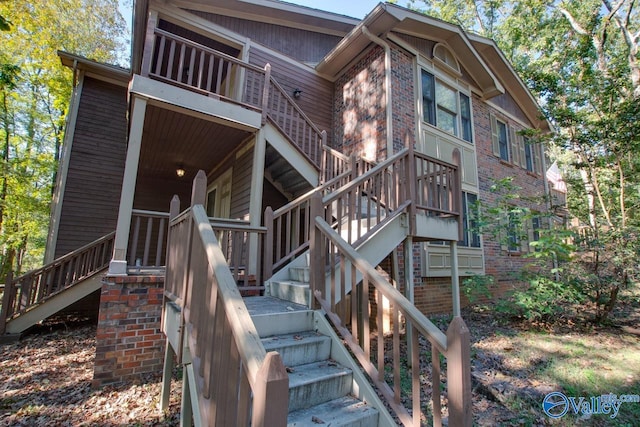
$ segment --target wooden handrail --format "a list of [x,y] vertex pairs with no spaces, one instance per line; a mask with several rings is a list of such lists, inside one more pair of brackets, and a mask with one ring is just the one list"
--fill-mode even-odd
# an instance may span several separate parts
[[167,294],[177,296],[184,316],[186,340],[190,350],[195,374],[200,407],[217,408],[213,411],[206,410],[202,412],[204,425],[215,425],[225,420],[233,425],[248,425],[265,426],[286,424],[288,377],[279,354],[266,352],[230,269],[221,244],[216,237],[215,225],[246,231],[264,232],[265,228],[218,222],[212,222],[202,205],[196,204],[171,221],[171,235],[165,287]]
[[106,235],[63,256],[40,268],[33,270],[14,278],[10,275],[7,279],[3,294],[2,306],[0,312],[0,334],[5,332],[6,322],[40,304],[55,295],[92,276],[105,269],[108,265],[111,258],[115,236],[115,231]]
[[[431,345],[433,420],[433,426],[442,426],[440,398],[440,355],[447,357],[447,381],[449,405],[449,419],[452,425],[471,426],[470,410],[471,400],[470,355],[469,332],[460,317],[454,318],[445,334],[383,277],[320,215],[314,215],[310,258],[316,261],[311,264],[311,286],[314,297],[372,382],[403,426],[422,426],[421,379],[421,348],[418,336],[422,335]],[[408,373],[402,373],[400,358],[400,313],[404,321],[409,359]],[[385,335],[382,309],[385,297],[391,309],[392,335]],[[376,327],[370,325],[370,299],[373,294],[377,308]],[[392,366],[385,362],[388,348],[384,345],[385,341],[391,341],[394,357]],[[331,286],[325,284],[325,261],[330,258],[329,273],[331,277]],[[411,392],[402,389],[403,375],[411,382]],[[345,308],[347,291],[351,294],[350,316]],[[314,212],[321,211],[320,200],[318,196],[314,200]],[[387,379],[387,368],[391,368],[392,375]],[[406,406],[410,402],[411,412]],[[338,300],[342,302],[342,307],[337,304]]]

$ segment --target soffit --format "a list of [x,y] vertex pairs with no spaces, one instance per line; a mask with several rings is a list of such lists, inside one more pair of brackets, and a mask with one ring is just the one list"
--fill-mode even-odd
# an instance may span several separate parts
[[145,118],[139,165],[140,174],[156,177],[161,177],[169,179],[175,177],[175,170],[178,165],[182,165],[189,173],[202,169],[208,172],[230,153],[235,150],[250,136],[250,132],[238,129],[190,115],[167,109],[159,105],[148,105]]
[[120,67],[104,63],[100,63],[78,55],[72,54],[62,51],[58,51],[57,53],[60,58],[63,65],[73,69],[74,68],[84,71],[94,77],[98,79],[114,81],[124,86],[126,86],[131,78],[131,74],[130,70]]
[[504,89],[471,43],[466,34],[460,27],[395,5],[380,3],[365,17],[363,21],[348,34],[315,68],[321,73],[334,77],[355,57],[372,42],[363,32],[363,27],[367,28],[372,34],[381,37],[392,30],[431,40],[443,42],[450,46],[455,53],[462,66],[468,70],[485,99],[504,93]]
[[322,33],[342,36],[348,33],[359,21],[358,19],[313,8],[293,4],[282,1],[266,0],[238,0],[234,1],[224,0],[174,0],[170,2],[179,8],[208,12],[250,20],[308,30]]
[[548,131],[552,128],[548,121],[542,117],[539,105],[525,84],[494,42],[490,39],[475,35],[470,35],[470,39],[476,49],[499,78],[507,90],[524,112],[535,128]]

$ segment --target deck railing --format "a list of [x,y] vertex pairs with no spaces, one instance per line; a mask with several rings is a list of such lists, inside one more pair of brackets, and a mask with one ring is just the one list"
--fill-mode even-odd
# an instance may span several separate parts
[[269,63],[263,69],[216,50],[158,28],[154,28],[151,40],[152,57],[142,72],[143,75],[205,95],[231,102],[262,113],[264,123],[268,119],[317,167],[321,167],[322,148],[326,141],[326,132],[320,131],[272,76]]
[[264,426],[285,425],[288,408],[288,378],[280,356],[276,353],[266,353],[228,265],[228,261],[203,206],[205,186],[201,192],[203,200],[195,199],[189,209],[171,220],[165,288],[165,295],[180,306],[184,324],[183,330],[185,343],[189,348],[197,390],[199,411],[204,425],[241,425]]
[[[469,331],[460,317],[454,318],[445,334],[432,323],[407,299],[381,276],[334,228],[319,215],[314,218],[310,256],[315,262],[311,264],[311,286],[316,299],[377,389],[393,410],[401,424],[407,426],[419,426],[427,424],[442,427],[440,384],[441,380],[440,354],[447,358],[447,376],[449,425],[471,426],[471,395]],[[393,327],[391,335],[385,335],[383,328],[383,297],[390,302]],[[431,393],[431,416],[423,412],[422,400],[426,393]],[[369,321],[372,314],[369,296],[374,294],[378,308],[376,321]],[[337,301],[346,301],[345,289],[351,289],[351,306],[349,311],[344,305],[338,306]],[[407,362],[403,362],[400,356],[400,349],[405,339],[409,357]],[[330,282],[345,284],[338,287],[325,285],[327,271],[325,265],[329,265]],[[424,380],[429,371],[423,367],[431,365],[431,387],[424,387]],[[421,343],[429,344],[428,350],[424,351]],[[315,210],[321,212],[320,199]],[[394,356],[390,358],[386,357],[390,350]],[[328,262],[329,257],[338,262]]]
[[461,228],[461,194],[459,165],[452,165],[406,149],[378,164],[351,161],[357,166],[275,211],[268,208],[265,212],[264,225],[272,231],[273,251],[268,257],[276,270],[307,249],[312,227],[312,219],[309,212],[311,196],[318,191],[323,197],[323,218],[351,244],[356,244],[398,210],[407,210],[411,219],[420,211],[431,216],[456,217]]
[[169,213],[133,209],[132,216],[131,229],[128,248],[128,264],[131,269],[146,267],[160,267],[165,265],[166,241]]
[[105,236],[66,255],[38,269],[33,270],[15,278],[9,275],[5,284],[2,299],[2,305],[0,313],[0,334],[4,333],[7,321],[44,302],[51,297],[81,281],[90,277],[106,268],[112,256],[115,231]]

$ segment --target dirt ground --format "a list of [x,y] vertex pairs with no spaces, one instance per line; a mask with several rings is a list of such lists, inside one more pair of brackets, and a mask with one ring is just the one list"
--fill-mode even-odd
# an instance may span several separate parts
[[[91,389],[95,348],[95,326],[85,321],[67,321],[56,320],[39,327],[17,342],[0,345],[0,426],[179,426],[181,383],[176,372],[172,385],[170,409],[165,413],[158,409],[161,377],[150,376],[134,383],[111,386],[96,390]],[[541,402],[545,395],[559,386],[552,381],[547,381],[534,374],[536,368],[548,362],[544,357],[531,356],[523,367],[518,365],[522,359],[509,356],[518,352],[518,324],[501,324],[490,311],[465,309],[463,316],[471,332],[472,350],[472,387],[474,426],[545,426],[551,424],[536,402]],[[622,328],[637,326],[640,310],[634,310],[634,317],[625,312],[626,324]],[[581,333],[574,331],[548,331],[552,333]],[[594,331],[582,331],[586,335],[592,336]],[[609,334],[607,339],[616,340],[615,335]],[[525,402],[519,408],[513,402]]]

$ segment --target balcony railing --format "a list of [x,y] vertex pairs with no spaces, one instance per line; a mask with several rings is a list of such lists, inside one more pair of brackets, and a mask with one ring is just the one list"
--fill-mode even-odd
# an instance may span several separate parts
[[143,61],[142,75],[207,96],[242,106],[262,113],[264,123],[268,120],[278,128],[315,166],[320,167],[323,145],[326,141],[326,133],[320,131],[286,92],[271,76],[269,64],[261,68],[242,61],[234,57],[156,27],[148,40],[152,41],[150,59]]

